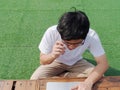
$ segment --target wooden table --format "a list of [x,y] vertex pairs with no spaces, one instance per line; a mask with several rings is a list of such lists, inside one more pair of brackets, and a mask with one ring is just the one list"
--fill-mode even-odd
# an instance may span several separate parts
[[[85,80],[85,78],[42,78],[39,80],[0,80],[0,90],[46,90],[47,81],[48,82],[80,82]],[[94,85],[92,90],[120,90],[120,76],[108,76],[106,77],[105,77],[100,80]]]

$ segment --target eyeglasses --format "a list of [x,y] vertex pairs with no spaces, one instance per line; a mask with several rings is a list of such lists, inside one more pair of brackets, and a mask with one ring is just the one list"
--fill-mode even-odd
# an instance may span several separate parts
[[67,42],[63,40],[63,43],[68,46],[72,45],[75,46],[82,46],[84,44],[85,40],[81,40],[83,41],[77,43],[73,43]]

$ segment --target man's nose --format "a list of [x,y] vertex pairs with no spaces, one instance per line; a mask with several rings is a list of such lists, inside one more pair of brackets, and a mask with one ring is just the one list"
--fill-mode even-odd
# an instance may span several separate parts
[[68,48],[70,50],[75,49],[77,47],[74,45],[69,45]]

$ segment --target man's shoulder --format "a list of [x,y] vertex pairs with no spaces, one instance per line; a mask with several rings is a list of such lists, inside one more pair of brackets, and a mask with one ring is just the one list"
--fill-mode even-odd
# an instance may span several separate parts
[[90,28],[86,38],[86,41],[90,41],[95,39],[97,37],[95,36],[99,36],[98,35],[95,30],[94,30]]
[[98,33],[94,32],[96,31],[90,28],[88,34],[88,36],[92,37]]
[[57,25],[52,25],[54,26],[49,27],[46,31],[44,36],[47,37],[55,39],[53,40],[61,39],[61,37],[57,29]]
[[57,25],[52,25],[54,26],[50,26],[47,30],[48,31],[57,31]]

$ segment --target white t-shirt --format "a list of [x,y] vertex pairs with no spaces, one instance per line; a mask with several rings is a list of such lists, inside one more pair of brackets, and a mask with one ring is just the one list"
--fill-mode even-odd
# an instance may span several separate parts
[[[78,47],[72,50],[69,50],[66,46],[65,52],[64,54],[59,56],[56,60],[59,62],[63,63],[67,65],[72,65],[74,64],[78,61],[82,59],[82,55],[87,49],[91,52],[94,57],[97,57],[103,55],[105,53],[100,41],[100,40],[97,34],[94,30],[90,29],[89,30],[89,31],[85,40],[84,44],[82,46],[78,46]],[[54,26],[53,26],[49,28],[48,28],[43,37],[39,46],[40,51],[45,54],[49,54],[52,50],[53,46],[54,45],[56,41],[60,41],[62,40],[60,35],[58,31],[57,30],[57,25],[56,25]]]

